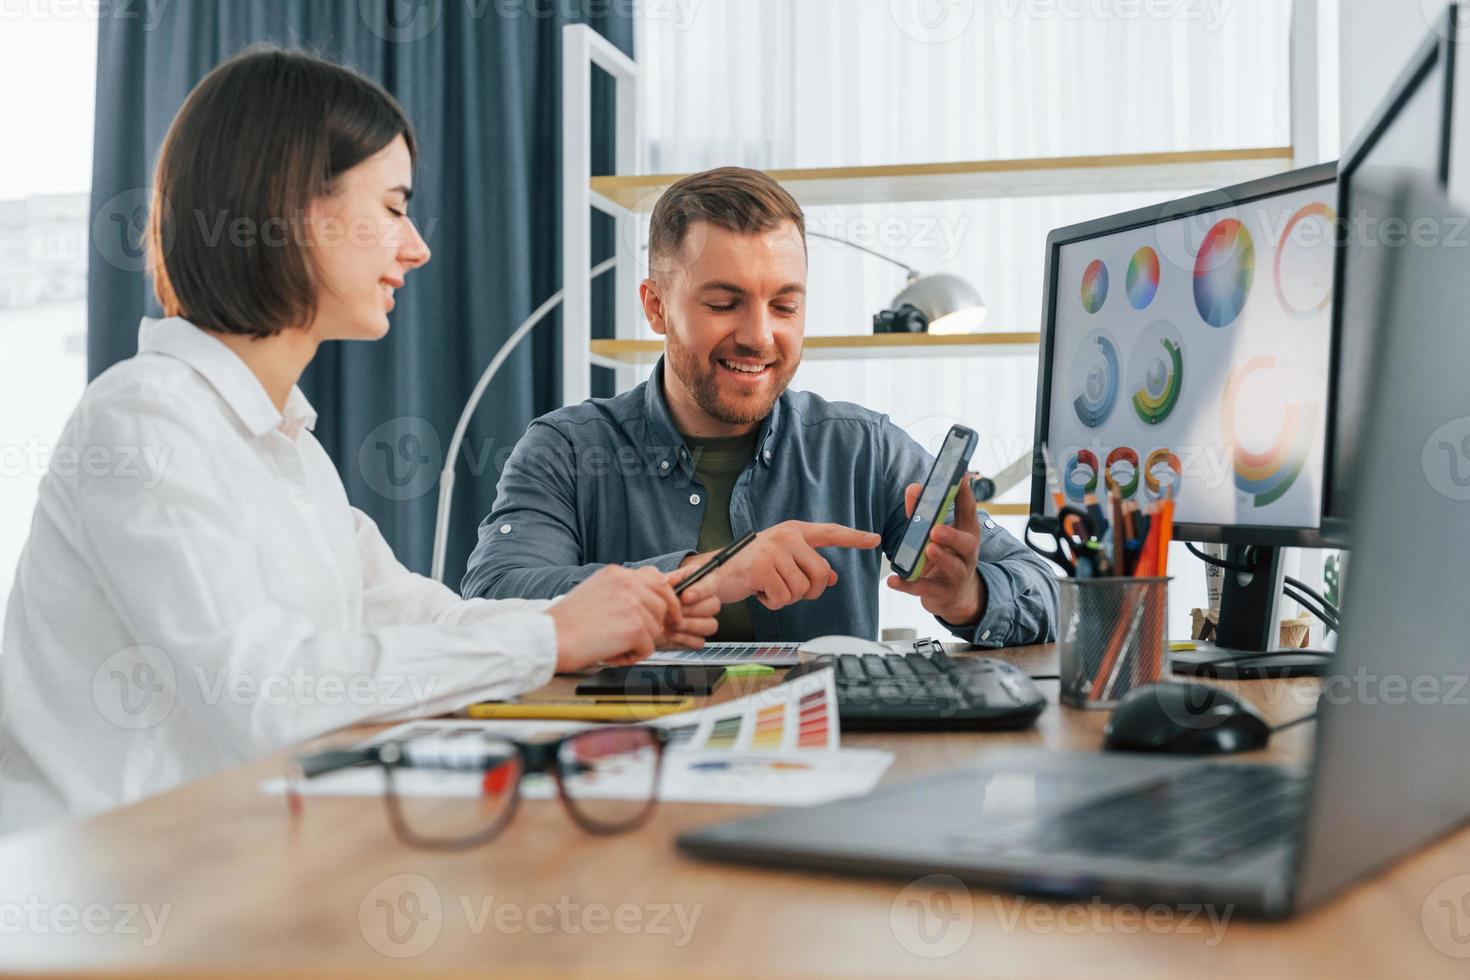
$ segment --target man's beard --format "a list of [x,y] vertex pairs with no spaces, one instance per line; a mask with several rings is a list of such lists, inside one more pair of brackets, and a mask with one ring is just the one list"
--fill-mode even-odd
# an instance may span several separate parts
[[[799,357],[791,362],[778,356],[772,363],[765,396],[735,400],[723,400],[717,376],[717,356],[705,362],[679,342],[674,326],[671,322],[666,337],[666,349],[670,368],[706,414],[722,423],[730,425],[746,425],[763,420],[768,416],[775,402],[786,389],[799,363]],[[723,353],[729,358],[769,359],[769,353],[736,345]]]

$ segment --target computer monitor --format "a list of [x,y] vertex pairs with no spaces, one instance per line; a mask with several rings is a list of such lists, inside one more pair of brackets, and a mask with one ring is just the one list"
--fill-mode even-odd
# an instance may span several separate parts
[[[1173,493],[1178,539],[1227,543],[1227,559],[1253,573],[1228,576],[1218,629],[1219,647],[1246,651],[1256,660],[1278,642],[1275,611],[1283,580],[1278,547],[1320,545],[1333,280],[1336,165],[1324,164],[1052,231],[1049,240],[1035,443],[1049,447],[1068,499],[1078,503],[1088,491],[1147,502]],[[1055,512],[1043,472],[1033,472],[1032,511]],[[1320,659],[1304,658],[1299,668],[1319,670]]]
[[1326,542],[1344,547],[1350,543],[1348,520],[1357,466],[1357,450],[1364,436],[1364,414],[1372,361],[1372,323],[1384,286],[1384,270],[1390,267],[1379,252],[1409,242],[1414,231],[1392,209],[1381,188],[1394,187],[1394,177],[1431,179],[1443,187],[1450,183],[1452,162],[1470,168],[1470,153],[1452,148],[1457,31],[1470,28],[1466,9],[1453,4],[1429,33],[1372,117],[1340,160],[1337,212],[1340,216],[1335,291],[1339,299],[1333,315],[1332,373],[1335,380],[1329,404],[1322,530]]

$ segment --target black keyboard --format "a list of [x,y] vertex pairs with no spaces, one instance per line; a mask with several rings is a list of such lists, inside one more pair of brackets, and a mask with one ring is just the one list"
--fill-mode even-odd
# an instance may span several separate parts
[[1044,856],[1065,854],[1218,866],[1278,844],[1292,844],[1300,830],[1306,801],[1307,777],[1269,766],[1213,764],[1201,766],[1150,784],[1098,799],[1061,812],[1002,823],[952,839],[957,850]]
[[787,679],[834,667],[840,720],[844,729],[888,730],[926,728],[1014,729],[1029,726],[1044,708],[1047,701],[1025,672],[1006,662],[986,657],[951,658],[938,648],[930,655],[911,653],[906,655],[848,654],[818,656],[789,671]]

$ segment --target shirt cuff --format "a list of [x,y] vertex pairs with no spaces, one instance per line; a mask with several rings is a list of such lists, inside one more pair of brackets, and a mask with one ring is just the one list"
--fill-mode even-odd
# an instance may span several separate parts
[[954,624],[944,620],[940,620],[953,634],[977,646],[988,647],[1001,647],[1007,645],[1013,633],[1015,614],[1015,596],[1009,579],[1003,570],[989,563],[977,564],[977,570],[985,586],[987,599],[986,610],[977,623],[969,624]]
[[502,614],[505,618],[490,616],[481,617],[474,625],[484,629],[494,629],[516,636],[517,646],[513,649],[504,650],[501,654],[513,668],[511,676],[480,687],[468,703],[486,700],[500,700],[506,697],[507,687],[513,687],[515,694],[532,691],[547,684],[555,673],[558,651],[555,621],[546,612],[525,610],[519,612]]
[[525,691],[532,691],[548,684],[554,675],[559,653],[555,622],[549,614],[542,613],[527,617],[532,640],[526,664],[525,681]]

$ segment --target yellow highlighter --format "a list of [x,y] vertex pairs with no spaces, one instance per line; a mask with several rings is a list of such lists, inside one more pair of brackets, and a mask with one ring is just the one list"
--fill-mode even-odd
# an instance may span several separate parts
[[467,717],[479,719],[540,719],[621,722],[636,722],[691,709],[695,704],[694,698],[646,698],[618,697],[530,700],[475,703],[466,708],[464,713]]

